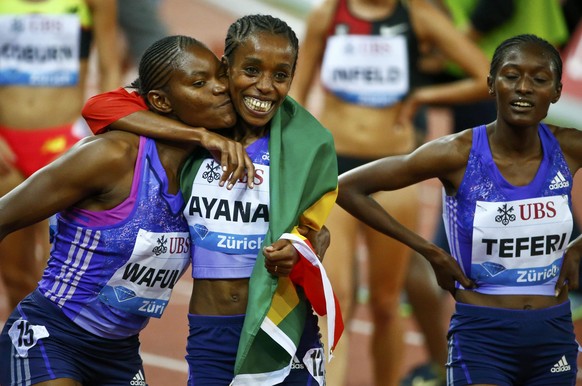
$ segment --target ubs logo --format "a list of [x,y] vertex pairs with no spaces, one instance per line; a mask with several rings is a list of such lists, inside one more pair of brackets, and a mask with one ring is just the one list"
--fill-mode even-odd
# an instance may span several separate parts
[[211,183],[216,180],[220,179],[221,175],[220,172],[221,166],[213,160],[210,164],[206,164],[206,170],[203,172],[202,177],[204,179],[209,183]]
[[516,220],[516,218],[515,214],[513,214],[514,209],[513,206],[509,208],[507,208],[507,204],[502,205],[504,206],[498,208],[497,211],[499,214],[495,217],[495,221],[504,225],[505,226],[512,222]]
[[[557,216],[557,211],[555,208],[555,204],[552,200],[545,203],[540,202],[524,204],[519,205],[519,218],[524,221],[533,220],[540,220],[546,218],[553,218]],[[511,222],[515,221],[517,217],[514,213],[514,206],[509,207],[505,204],[497,209],[498,214],[495,218],[495,221],[504,225],[507,225]]]

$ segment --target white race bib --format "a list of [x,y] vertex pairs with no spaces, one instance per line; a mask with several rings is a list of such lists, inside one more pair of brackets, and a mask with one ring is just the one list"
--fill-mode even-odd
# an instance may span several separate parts
[[76,85],[79,79],[80,35],[81,30],[79,17],[75,15],[59,15],[32,14],[28,15],[0,15],[0,85],[51,86],[69,86]]
[[335,35],[328,39],[321,72],[323,85],[329,90],[340,97],[350,102],[379,107],[393,104],[403,99],[410,89],[407,41],[404,36]]
[[17,355],[23,358],[28,358],[28,350],[35,346],[39,340],[50,336],[45,326],[31,324],[26,320],[20,318],[12,325],[8,332],[12,342],[17,352]]
[[572,228],[572,218],[567,196],[552,196],[506,202],[477,202],[474,221],[472,260],[472,276],[487,282],[512,286],[528,286],[541,284],[555,278],[558,274],[564,249],[569,241]]
[[160,318],[169,301],[173,287],[189,265],[191,248],[190,238],[188,232],[178,232],[160,233],[150,232],[140,229],[131,258],[115,272],[99,295],[100,300],[114,307],[139,315]]

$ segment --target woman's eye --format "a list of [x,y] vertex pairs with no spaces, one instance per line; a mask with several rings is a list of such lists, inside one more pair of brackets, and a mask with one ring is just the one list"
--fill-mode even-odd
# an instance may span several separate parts
[[290,76],[286,73],[282,72],[275,74],[275,79],[278,81],[286,81],[289,77]]
[[196,87],[202,87],[207,83],[204,81],[197,81],[193,83],[193,86]]
[[255,75],[259,73],[258,69],[254,67],[248,67],[244,69],[246,73],[251,75]]

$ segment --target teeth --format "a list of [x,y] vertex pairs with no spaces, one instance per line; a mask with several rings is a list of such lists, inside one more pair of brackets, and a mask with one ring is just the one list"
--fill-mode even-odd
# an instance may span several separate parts
[[262,101],[258,99],[250,97],[245,97],[244,100],[245,105],[251,109],[261,112],[266,112],[270,109],[272,105],[272,101]]
[[514,102],[513,104],[520,107],[531,107],[532,105],[532,104],[528,102],[516,101],[518,102]]

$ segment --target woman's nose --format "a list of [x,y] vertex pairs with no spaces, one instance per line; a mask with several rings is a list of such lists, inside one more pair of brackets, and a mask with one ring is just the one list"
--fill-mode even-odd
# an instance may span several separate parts
[[532,81],[528,76],[524,76],[518,81],[517,85],[517,89],[521,92],[527,92],[531,91],[532,87]]
[[257,89],[264,93],[268,92],[273,89],[273,82],[271,78],[271,77],[266,74],[262,74],[259,78],[256,84]]

